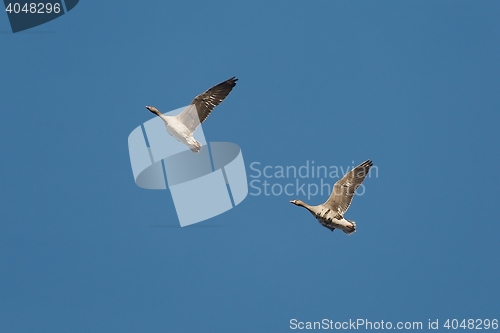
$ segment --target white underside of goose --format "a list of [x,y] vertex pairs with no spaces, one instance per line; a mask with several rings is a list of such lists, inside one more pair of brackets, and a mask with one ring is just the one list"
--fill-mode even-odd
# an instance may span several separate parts
[[198,153],[201,149],[201,145],[194,137],[193,133],[185,124],[178,120],[176,116],[168,116],[162,115],[160,116],[165,123],[168,133],[178,140],[180,142],[186,145],[194,152]]

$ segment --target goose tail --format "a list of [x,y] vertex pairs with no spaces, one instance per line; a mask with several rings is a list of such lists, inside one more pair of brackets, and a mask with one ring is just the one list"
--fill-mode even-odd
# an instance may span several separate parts
[[201,150],[202,146],[198,141],[193,138],[192,140],[188,140],[188,145],[191,151],[195,153],[199,153]]
[[190,146],[190,150],[195,153],[199,153],[201,151],[201,147],[195,146]]
[[356,222],[351,220],[347,220],[351,225],[352,223],[353,228],[352,229],[347,231],[346,230],[342,230],[345,231],[343,232],[350,235],[351,234],[355,232],[356,232]]

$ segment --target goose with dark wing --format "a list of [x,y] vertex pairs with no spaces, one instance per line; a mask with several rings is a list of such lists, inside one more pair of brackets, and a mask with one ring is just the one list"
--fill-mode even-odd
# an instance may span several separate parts
[[373,164],[369,159],[351,170],[335,183],[331,194],[329,198],[325,203],[315,206],[311,206],[300,200],[291,200],[290,202],[294,204],[305,208],[310,211],[321,224],[332,231],[337,228],[348,234],[353,234],[356,230],[356,223],[351,220],[347,220],[343,217],[350,205],[356,190],[364,180]]
[[146,106],[146,109],[155,114],[163,120],[166,126],[168,133],[174,137],[180,142],[188,146],[193,152],[198,153],[201,149],[201,144],[194,138],[193,134],[197,127],[206,120],[214,108],[224,100],[235,86],[238,79],[233,77],[214,86],[203,93],[195,97],[194,99],[186,109],[176,116],[168,116],[164,115],[153,106]]

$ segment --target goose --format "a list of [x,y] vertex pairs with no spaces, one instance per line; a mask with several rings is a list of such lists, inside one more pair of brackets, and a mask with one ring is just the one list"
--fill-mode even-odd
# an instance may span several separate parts
[[153,106],[146,106],[146,109],[155,114],[162,119],[166,126],[167,132],[180,142],[186,145],[195,153],[201,152],[201,144],[194,138],[193,134],[197,127],[206,120],[214,108],[222,102],[228,95],[236,84],[237,79],[233,77],[212,87],[203,93],[195,97],[185,110],[175,116],[168,116],[164,115]]
[[356,231],[356,222],[344,219],[344,215],[351,203],[355,192],[364,180],[370,168],[373,164],[371,160],[367,160],[351,170],[335,183],[331,195],[325,203],[315,206],[311,206],[300,200],[290,200],[291,203],[305,208],[314,215],[317,220],[325,227],[333,231],[337,228],[350,235]]

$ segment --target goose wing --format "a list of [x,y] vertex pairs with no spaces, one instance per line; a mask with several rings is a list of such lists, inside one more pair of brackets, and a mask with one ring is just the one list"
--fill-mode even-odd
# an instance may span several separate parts
[[203,93],[195,97],[189,106],[181,113],[176,117],[193,132],[199,124],[203,123],[215,107],[221,103],[228,95],[236,84],[237,79],[233,77],[214,86]]
[[373,164],[371,160],[367,160],[356,167],[346,174],[339,180],[335,184],[331,195],[327,201],[323,205],[336,212],[342,217],[348,209],[350,205],[355,192],[364,180],[369,171],[370,168]]

